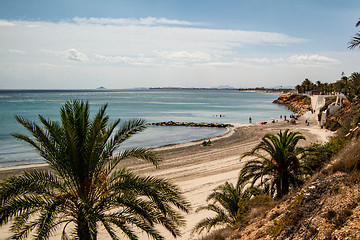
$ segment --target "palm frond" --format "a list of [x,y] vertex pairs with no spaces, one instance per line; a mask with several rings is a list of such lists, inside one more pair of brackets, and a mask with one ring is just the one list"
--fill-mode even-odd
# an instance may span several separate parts
[[159,154],[154,151],[144,148],[134,148],[130,149],[127,149],[123,151],[118,154],[113,156],[109,164],[109,168],[108,171],[111,172],[120,162],[124,160],[132,157],[144,160],[156,166],[161,162],[161,158],[160,158]]
[[[293,181],[301,176],[299,157],[305,150],[296,146],[300,140],[305,140],[305,137],[299,132],[291,132],[288,128],[284,132],[280,131],[277,135],[269,134],[265,134],[260,143],[252,149],[252,151],[245,153],[241,158],[241,160],[251,155],[256,158],[247,162],[240,172],[239,176],[245,181],[251,181],[251,185],[253,186],[260,181],[260,185],[275,187],[277,189],[270,189],[271,193],[277,192],[279,196],[288,192],[288,185],[283,183],[287,183],[294,184],[300,181]],[[274,180],[270,180],[271,177]]]
[[213,204],[210,204],[205,207],[199,208],[199,210],[207,210],[215,212],[217,214],[213,217],[209,217],[205,218],[195,225],[194,229],[193,227],[193,232],[197,232],[200,233],[205,230],[209,231],[214,227],[221,225],[230,225],[234,223],[231,221],[223,210],[217,206]]
[[112,141],[110,141],[107,147],[107,153],[112,154],[116,148],[117,149],[120,145],[121,143],[128,139],[133,135],[146,129],[145,120],[143,119],[133,119],[135,120],[130,120],[123,123],[113,137]]
[[349,43],[349,44],[348,48],[351,49],[355,49],[356,47],[360,47],[360,33],[356,33],[355,35]]
[[109,125],[109,117],[106,113],[107,105],[102,106],[91,121],[88,102],[73,100],[67,102],[60,110],[60,123],[54,122],[39,115],[42,127],[17,115],[16,119],[24,128],[30,132],[30,136],[14,133],[14,137],[29,144],[38,151],[51,168],[50,172],[38,171],[26,173],[22,176],[9,178],[0,183],[0,225],[12,221],[13,239],[24,239],[32,233],[36,239],[47,239],[62,225],[62,240],[71,238],[78,239],[80,235],[85,235],[90,239],[95,239],[98,232],[98,223],[102,224],[112,239],[119,239],[116,233],[118,229],[131,239],[138,239],[137,235],[139,230],[146,233],[153,239],[164,239],[155,226],[162,226],[175,237],[180,236],[180,227],[185,224],[184,218],[179,212],[188,213],[191,209],[190,205],[184,197],[177,186],[163,179],[152,177],[140,177],[125,169],[119,168],[118,163],[129,157],[133,157],[145,160],[157,166],[161,160],[156,152],[143,148],[135,148],[124,151],[114,156],[115,150],[125,141],[135,134],[142,131],[146,128],[145,121],[141,119],[129,120],[120,125],[120,118]]

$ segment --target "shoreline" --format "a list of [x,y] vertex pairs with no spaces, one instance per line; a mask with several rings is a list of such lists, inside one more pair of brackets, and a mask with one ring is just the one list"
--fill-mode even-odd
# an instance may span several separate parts
[[[28,171],[40,169],[49,169],[48,163],[44,162],[42,163],[27,163],[14,165],[4,166],[0,166],[0,180],[5,179],[8,177],[18,175],[24,171]],[[218,136],[203,138],[197,140],[193,140],[188,142],[168,144],[156,147],[148,148],[155,151],[162,151],[170,149],[174,149],[199,144],[203,141],[209,139],[217,140],[222,138],[224,137],[228,137],[228,135],[234,133],[235,125],[239,126],[239,124],[227,124],[230,126],[224,127],[228,130],[226,132],[219,135]],[[228,123],[223,123],[226,124]]]
[[[266,133],[276,134],[281,130],[288,128],[292,131],[299,131],[306,137],[307,141],[301,141],[299,145],[304,146],[314,143],[323,143],[333,132],[320,128],[315,120],[313,115],[301,117],[297,124],[294,125],[283,120],[273,123],[269,122],[263,125],[261,123],[243,124],[234,124],[234,127],[229,128],[227,132],[219,136],[211,138],[212,144],[209,146],[202,146],[203,139],[195,141],[154,148],[152,149],[159,153],[163,160],[157,168],[150,164],[141,160],[135,159],[129,159],[121,163],[121,167],[125,167],[139,175],[144,176],[150,176],[164,178],[177,185],[181,190],[186,198],[192,205],[193,211],[184,216],[188,224],[182,230],[183,236],[176,239],[185,240],[197,239],[200,235],[192,235],[191,230],[199,221],[206,217],[210,213],[205,211],[195,212],[198,207],[206,205],[206,199],[213,189],[226,181],[235,184],[240,170],[244,164],[238,160],[244,153],[250,150],[258,144]],[[15,167],[4,167],[0,168],[0,179],[22,174],[25,170],[42,169],[49,169],[46,163],[40,164],[19,165]],[[8,224],[0,229],[0,240],[5,239],[9,235]],[[166,239],[173,240],[174,238],[165,231],[160,230]],[[99,234],[99,238],[104,239],[109,239],[104,231],[100,230]],[[140,236],[140,240],[148,240],[147,235]],[[305,120],[311,121],[311,126],[306,126]],[[53,239],[57,239],[57,234]]]
[[[251,127],[260,126],[260,125],[265,127],[270,125],[279,123],[281,121],[286,122],[282,119],[276,119],[277,122],[273,123],[269,119],[267,125],[262,125],[261,122],[249,123],[214,123],[217,124],[224,125],[227,127],[220,127],[228,129],[227,131],[217,136],[203,138],[186,142],[179,143],[167,144],[160,146],[156,147],[152,147],[148,148],[155,151],[160,152],[168,150],[175,150],[179,148],[182,148],[200,144],[205,140],[211,139],[212,142],[225,138],[230,137],[234,134],[237,129]],[[49,168],[46,162],[41,163],[27,163],[14,165],[4,166],[0,166],[0,180],[5,178],[13,173],[15,175],[19,175],[15,172],[25,170],[42,169]],[[305,119],[309,121],[316,119],[311,117],[307,112],[300,119]],[[194,123],[197,124],[203,124],[201,123]],[[167,125],[170,126],[176,126],[174,125]],[[290,123],[286,123],[286,124],[290,125]],[[207,127],[206,125],[202,127]],[[323,141],[325,139],[323,136]],[[10,174],[5,174],[8,172]],[[324,129],[321,129],[322,132]]]

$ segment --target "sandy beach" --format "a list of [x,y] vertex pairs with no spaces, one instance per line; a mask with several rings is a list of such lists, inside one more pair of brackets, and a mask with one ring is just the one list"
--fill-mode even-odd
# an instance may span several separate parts
[[[206,198],[216,186],[222,184],[226,181],[235,183],[239,172],[243,163],[240,162],[240,156],[245,152],[250,150],[257,144],[266,133],[276,133],[287,128],[293,131],[299,131],[307,138],[306,142],[302,140],[301,145],[308,145],[315,142],[320,143],[324,142],[332,133],[327,130],[320,129],[312,116],[307,116],[307,118],[302,117],[295,126],[280,119],[277,123],[269,123],[262,125],[258,123],[252,124],[235,124],[234,128],[230,128],[228,132],[222,136],[213,138],[211,146],[205,147],[201,145],[202,140],[193,142],[163,147],[155,149],[162,155],[163,161],[157,169],[151,165],[138,160],[131,160],[124,162],[124,166],[132,170],[141,175],[150,175],[165,178],[178,185],[182,190],[185,196],[191,203],[194,210],[200,206],[206,205]],[[191,230],[195,224],[210,213],[203,211],[196,214],[194,211],[186,216],[187,225],[183,230],[183,235],[180,239],[196,239],[199,235],[193,236]],[[47,168],[46,164],[38,164],[34,165],[29,165],[6,167],[0,169],[2,179],[13,175],[22,174],[25,170]],[[6,226],[0,230],[0,239],[5,239],[8,235]],[[310,126],[305,126],[304,119],[310,119]],[[163,232],[167,239],[174,239],[167,232]],[[98,239],[107,239],[106,234],[101,234]],[[143,239],[148,239],[145,235]]]
[[[261,138],[267,133],[277,133],[281,130],[288,128],[294,131],[300,131],[308,140],[300,142],[300,145],[308,145],[312,143],[320,143],[325,142],[332,133],[327,130],[320,129],[312,116],[310,116],[310,126],[306,126],[304,117],[295,125],[282,121],[275,123],[243,125],[239,124],[226,135],[218,139],[212,139],[211,146],[202,147],[201,141],[180,145],[175,148],[171,147],[158,150],[164,158],[164,162],[156,169],[141,164],[129,167],[140,174],[151,175],[166,178],[180,186],[188,200],[190,201],[194,209],[206,204],[206,199],[213,189],[227,181],[235,184],[240,170],[244,163],[239,161],[242,154],[250,150],[261,141]],[[191,230],[194,225],[202,219],[206,217],[208,213],[203,211],[198,213],[191,213],[186,216],[187,225],[184,231],[184,235],[179,239],[195,239],[200,236],[191,236]],[[169,235],[166,239],[172,239]]]
[[[211,139],[212,143],[211,146],[201,146],[202,140],[193,142],[163,147],[155,149],[162,156],[163,161],[158,168],[138,160],[131,160],[124,162],[124,166],[141,175],[150,175],[165,178],[178,185],[182,190],[185,196],[192,205],[194,211],[198,206],[206,205],[206,199],[215,187],[227,181],[232,183],[236,182],[238,174],[243,164],[239,161],[242,154],[250,150],[261,141],[261,138],[267,133],[277,133],[281,130],[288,128],[294,131],[299,131],[306,137],[307,141],[301,141],[300,145],[308,145],[312,143],[321,143],[326,141],[332,132],[320,128],[317,123],[316,115],[309,113],[300,118],[297,124],[291,124],[281,119],[274,123],[269,122],[264,125],[259,123],[249,124],[234,124],[234,127],[229,129],[227,133],[222,136]],[[187,225],[183,230],[183,236],[177,239],[187,240],[190,239],[196,239],[199,235],[193,236],[191,230],[196,223],[208,215],[209,213],[204,211],[197,213],[193,211],[186,216]],[[46,164],[38,164],[36,165],[30,165],[6,167],[0,169],[0,178],[2,179],[13,175],[22,174],[24,170],[47,168]],[[8,236],[7,227],[3,227],[0,231],[0,240],[4,239]],[[98,239],[108,239],[107,234],[101,233]],[[164,232],[166,239],[173,239],[171,236]],[[310,126],[306,126],[305,120],[310,121]],[[145,235],[142,239],[148,239]]]

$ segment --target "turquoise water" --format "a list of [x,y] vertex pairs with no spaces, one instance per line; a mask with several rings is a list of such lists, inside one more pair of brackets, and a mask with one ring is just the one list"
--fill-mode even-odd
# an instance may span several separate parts
[[[144,90],[107,90],[103,91],[73,90],[0,90],[0,166],[35,163],[42,162],[41,158],[26,143],[15,140],[10,133],[27,133],[14,119],[15,115],[19,115],[37,123],[37,114],[42,115],[52,120],[59,121],[59,109],[67,100],[74,99],[88,100],[93,114],[104,104],[108,103],[107,113],[112,121],[118,118],[125,120],[133,118],[144,118],[148,122],[174,121],[189,122],[215,122],[238,123],[247,123],[250,116],[254,122],[265,121],[271,118],[277,118],[281,115],[288,115],[292,113],[281,106],[271,103],[279,96],[275,94],[245,92],[225,90],[156,89]],[[162,127],[150,126],[145,131],[135,136],[122,145],[122,149],[133,146],[155,147],[213,137],[223,133],[227,130],[214,128],[170,127]]]

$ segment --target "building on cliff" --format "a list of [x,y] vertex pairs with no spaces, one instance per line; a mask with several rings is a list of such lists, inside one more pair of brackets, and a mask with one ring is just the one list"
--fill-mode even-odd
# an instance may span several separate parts
[[346,97],[345,95],[341,93],[341,94],[338,95],[335,102],[329,105],[328,109],[327,109],[329,114],[332,114],[343,107],[343,100],[347,98]]
[[326,123],[326,120],[327,116],[331,115],[336,112],[340,109],[344,107],[343,102],[343,101],[348,99],[346,97],[344,94],[340,93],[341,94],[337,95],[336,100],[335,102],[330,104],[326,110],[322,112],[320,123],[321,127],[322,126]]

